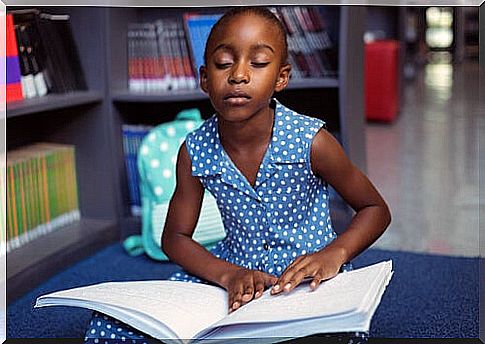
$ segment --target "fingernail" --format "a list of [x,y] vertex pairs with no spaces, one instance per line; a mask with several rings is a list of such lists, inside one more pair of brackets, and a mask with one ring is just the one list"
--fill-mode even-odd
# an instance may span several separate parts
[[259,297],[261,294],[260,290],[259,292],[258,290],[255,294],[256,297]]
[[284,287],[285,290],[289,290],[291,287],[291,283],[287,283]]
[[275,285],[273,288],[274,291],[278,291],[280,288],[280,286],[279,285]]

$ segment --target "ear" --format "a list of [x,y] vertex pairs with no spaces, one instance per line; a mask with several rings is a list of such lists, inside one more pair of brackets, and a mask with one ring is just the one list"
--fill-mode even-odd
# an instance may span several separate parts
[[207,70],[206,66],[202,65],[199,69],[199,77],[200,75],[199,82],[200,86],[202,90],[206,93],[208,93],[208,89],[207,80],[208,76],[207,74]]
[[275,86],[275,92],[279,92],[286,88],[288,84],[291,70],[291,65],[289,64],[283,64],[280,68],[278,77]]

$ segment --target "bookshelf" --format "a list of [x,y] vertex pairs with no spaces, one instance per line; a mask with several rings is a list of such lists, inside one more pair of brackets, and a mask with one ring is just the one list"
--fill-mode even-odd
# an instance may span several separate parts
[[[139,232],[141,226],[140,219],[130,216],[129,197],[123,151],[122,124],[156,124],[173,119],[178,112],[189,107],[198,107],[205,119],[213,113],[209,98],[199,90],[158,93],[137,93],[128,91],[127,72],[127,27],[130,22],[151,21],[161,17],[192,11],[214,11],[210,9],[188,8],[120,7],[53,7],[45,8],[50,13],[70,13],[73,31],[89,91],[81,92],[10,104],[7,109],[7,150],[40,140],[75,144],[80,206],[82,221],[64,230],[52,233],[15,251],[8,255],[8,299],[11,301],[48,277],[106,244]],[[363,35],[365,23],[365,8],[352,6],[328,6],[329,30],[338,46],[339,76],[335,78],[292,80],[289,88],[278,97],[283,101],[288,99],[296,110],[325,118],[342,143],[350,158],[362,169],[366,170],[363,104]]]
[[99,37],[98,33],[103,31],[106,11],[98,8],[50,7],[44,10],[54,13],[68,13],[71,17],[71,23],[89,91],[72,92],[65,94],[54,94],[7,104],[7,151],[35,142],[53,142],[74,145],[76,150],[76,168],[81,220],[38,238],[12,251],[7,254],[7,300],[10,302],[57,272],[94,252],[104,245],[119,239],[119,235],[114,191],[115,185],[112,181],[110,157],[111,143],[105,139],[110,132],[109,119],[106,115],[111,104],[106,98],[107,81],[104,76],[106,51],[104,45],[93,42],[92,37]]

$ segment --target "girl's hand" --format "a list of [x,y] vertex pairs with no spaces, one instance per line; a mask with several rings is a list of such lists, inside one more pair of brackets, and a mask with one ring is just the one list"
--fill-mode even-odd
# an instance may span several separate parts
[[260,271],[242,268],[238,268],[227,275],[224,279],[226,282],[222,284],[228,292],[229,306],[229,313],[252,300],[258,298],[262,295],[265,288],[273,285],[277,281],[277,277]]
[[329,247],[317,252],[300,256],[295,259],[285,270],[271,290],[271,294],[274,295],[283,292],[289,292],[299,285],[303,279],[309,277],[313,279],[310,285],[311,290],[315,290],[319,285],[321,281],[330,279],[336,276],[345,261],[342,254],[337,250],[333,250]]

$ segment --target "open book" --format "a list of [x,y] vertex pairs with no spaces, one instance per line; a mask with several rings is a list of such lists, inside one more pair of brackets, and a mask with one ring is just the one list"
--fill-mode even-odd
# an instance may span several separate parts
[[218,287],[204,284],[170,281],[156,281],[110,282],[51,293],[38,298],[35,307],[54,306],[71,306],[88,308],[107,314],[155,338],[177,340],[183,342],[188,339],[197,340],[224,341],[235,338],[295,338],[318,333],[368,331],[371,319],[392,276],[392,261],[384,261],[370,266],[339,274],[332,279],[323,282],[315,291],[310,291],[309,283],[303,283],[291,292],[271,296],[268,290],[259,298],[228,314],[228,303],[226,290]]

